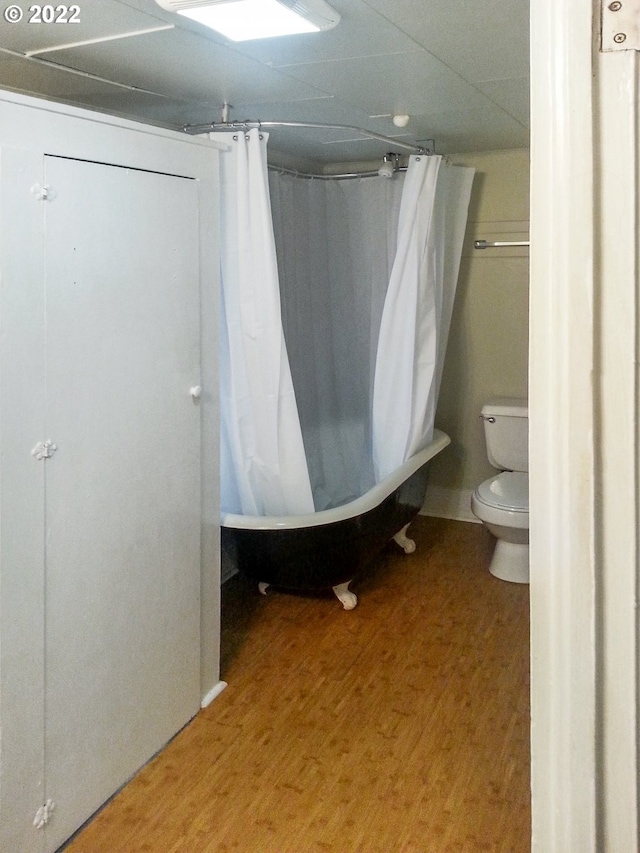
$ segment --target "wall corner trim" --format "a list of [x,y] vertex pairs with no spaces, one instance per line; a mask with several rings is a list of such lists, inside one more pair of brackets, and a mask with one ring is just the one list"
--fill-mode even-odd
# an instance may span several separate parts
[[201,702],[201,709],[208,707],[224,690],[228,686],[227,682],[223,681],[218,681],[212,688],[203,698]]

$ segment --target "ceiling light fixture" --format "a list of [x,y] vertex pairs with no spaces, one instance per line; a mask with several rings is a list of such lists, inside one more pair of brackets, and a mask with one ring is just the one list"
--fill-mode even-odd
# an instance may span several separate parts
[[181,14],[215,30],[233,41],[241,41],[287,35],[323,31],[333,27],[340,21],[340,15],[323,0],[155,0],[162,8]]

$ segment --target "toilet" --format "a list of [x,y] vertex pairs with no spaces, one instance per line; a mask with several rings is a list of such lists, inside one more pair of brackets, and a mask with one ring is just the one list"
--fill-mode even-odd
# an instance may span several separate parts
[[488,462],[502,472],[480,484],[472,494],[471,507],[474,514],[497,539],[489,570],[495,576],[503,580],[518,583],[529,583],[529,511],[528,488],[528,405],[525,399],[500,397],[488,401],[482,408],[481,415],[484,427]]

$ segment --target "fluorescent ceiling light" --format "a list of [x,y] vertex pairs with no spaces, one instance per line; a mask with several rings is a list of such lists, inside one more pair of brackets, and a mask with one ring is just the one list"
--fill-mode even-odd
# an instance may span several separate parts
[[313,32],[317,32],[319,28],[275,0],[234,0],[233,2],[221,3],[211,6],[180,10],[180,14],[190,18],[221,33],[233,41],[240,41],[285,35]]
[[315,32],[331,28],[339,22],[341,16],[323,0],[155,0],[159,5],[168,10],[177,12],[213,29],[234,41],[240,41],[286,35]]

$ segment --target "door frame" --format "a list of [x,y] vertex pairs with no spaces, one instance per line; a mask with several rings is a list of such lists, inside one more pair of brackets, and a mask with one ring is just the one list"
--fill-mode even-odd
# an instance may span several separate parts
[[535,0],[531,5],[532,138],[531,203],[530,390],[532,782],[533,853],[579,853],[638,850],[638,463],[638,63],[636,51],[599,52],[600,4],[597,0]]

